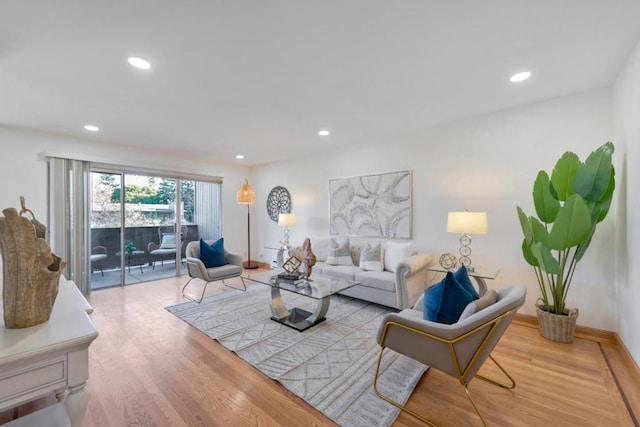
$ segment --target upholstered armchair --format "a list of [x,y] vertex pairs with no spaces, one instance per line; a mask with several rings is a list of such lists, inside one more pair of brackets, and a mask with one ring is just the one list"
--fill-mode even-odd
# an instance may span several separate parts
[[[510,390],[516,386],[515,381],[490,354],[497,344],[518,310],[523,305],[526,295],[526,288],[520,284],[497,290],[497,301],[486,307],[453,324],[444,324],[423,320],[422,300],[418,301],[413,309],[406,309],[400,312],[386,315],[379,328],[377,338],[380,348],[373,384],[374,390],[379,397],[431,426],[437,425],[424,416],[381,394],[378,388],[378,378],[384,350],[388,348],[407,356],[458,379],[474,409],[484,424],[487,425],[472,397],[468,388],[469,383],[476,377]],[[509,383],[504,383],[478,375],[479,370],[487,358],[491,359],[508,379]]]
[[[217,281],[222,281],[225,286],[234,287],[226,284],[224,280],[240,276],[244,290],[246,290],[246,284],[241,276],[242,270],[242,256],[237,254],[231,253],[225,250],[224,253],[227,264],[217,267],[207,268],[200,258],[200,241],[192,241],[187,244],[186,251],[187,267],[190,278],[184,286],[182,290],[182,295],[187,299],[200,303],[204,296],[207,287],[210,282]],[[197,300],[192,298],[184,293],[186,289],[193,279],[202,279],[205,283],[201,297]],[[205,242],[210,245],[215,241],[207,239]]]

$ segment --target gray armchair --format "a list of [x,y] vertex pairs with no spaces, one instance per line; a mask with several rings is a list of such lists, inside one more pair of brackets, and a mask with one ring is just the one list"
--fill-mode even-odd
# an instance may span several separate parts
[[[246,291],[246,284],[241,276],[242,270],[242,256],[240,255],[231,253],[225,250],[225,259],[228,264],[218,267],[206,268],[204,264],[200,259],[200,240],[189,242],[186,248],[187,267],[190,278],[184,286],[182,290],[182,295],[187,299],[200,303],[204,296],[207,287],[210,282],[217,281],[222,281],[225,286]],[[193,279],[202,279],[205,283],[201,297],[196,300],[183,293]],[[226,284],[225,280],[235,277],[240,277],[244,289],[236,288]],[[210,245],[215,241],[207,239],[205,242]]]
[[[374,391],[379,397],[431,426],[437,425],[425,417],[405,407],[401,404],[380,393],[377,385],[381,362],[384,350],[388,348],[407,356],[458,379],[475,410],[485,426],[487,425],[469,392],[468,385],[472,379],[476,377],[508,389],[515,388],[515,381],[491,355],[492,351],[526,298],[526,288],[520,284],[497,291],[497,302],[458,322],[450,325],[423,320],[422,304],[420,300],[413,309],[406,309],[398,313],[389,314],[384,317],[378,331],[377,341],[381,347],[377,362],[373,385]],[[502,383],[477,374],[479,370],[487,358],[490,358],[509,380],[509,383]]]

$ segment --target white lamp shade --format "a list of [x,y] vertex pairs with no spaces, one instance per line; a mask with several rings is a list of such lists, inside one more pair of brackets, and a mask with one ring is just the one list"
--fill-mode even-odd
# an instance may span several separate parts
[[296,225],[296,218],[295,214],[291,213],[280,213],[278,219],[278,225],[281,226],[292,227]]
[[488,221],[486,212],[471,212],[465,211],[463,212],[449,212],[447,219],[447,232],[461,234],[488,234]]

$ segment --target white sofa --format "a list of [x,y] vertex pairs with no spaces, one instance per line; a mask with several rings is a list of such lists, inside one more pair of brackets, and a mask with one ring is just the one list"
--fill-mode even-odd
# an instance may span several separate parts
[[[316,274],[361,282],[360,284],[341,292],[341,294],[399,309],[411,308],[419,297],[425,292],[427,269],[432,260],[432,255],[411,250],[410,255],[390,265],[386,262],[384,271],[367,271],[359,268],[360,251],[365,243],[357,242],[350,242],[350,249],[353,265],[331,265],[327,263],[327,255],[330,242],[330,238],[311,238],[312,249],[317,258],[317,262],[313,268],[311,278]],[[384,247],[388,242],[380,242]]]

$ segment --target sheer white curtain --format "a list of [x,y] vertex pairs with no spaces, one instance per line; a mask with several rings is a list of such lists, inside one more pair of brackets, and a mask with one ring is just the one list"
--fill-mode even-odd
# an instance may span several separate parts
[[88,293],[90,288],[90,258],[87,256],[90,236],[89,204],[89,169],[90,165],[87,161],[48,157],[49,174],[48,185],[48,240],[51,244],[53,252],[60,256],[67,264],[64,274],[66,278],[73,281],[83,293]]
[[195,181],[195,204],[194,221],[198,226],[198,232],[200,237],[206,240],[216,240],[222,237],[222,221],[221,217],[222,213],[221,204],[221,183],[203,182]]

